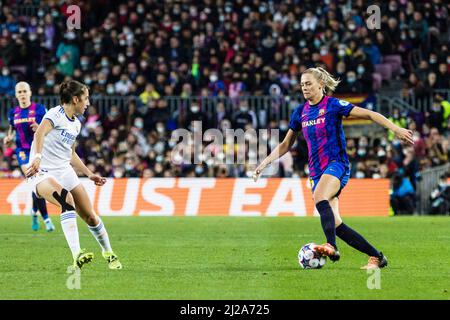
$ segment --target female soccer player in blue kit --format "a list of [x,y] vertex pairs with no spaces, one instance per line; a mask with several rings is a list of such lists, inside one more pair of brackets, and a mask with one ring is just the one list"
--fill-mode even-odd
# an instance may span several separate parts
[[336,235],[354,248],[368,255],[370,260],[362,269],[382,268],[388,265],[387,258],[358,233],[343,223],[339,213],[338,196],[349,180],[350,174],[350,164],[345,150],[346,143],[342,123],[342,117],[352,116],[358,118],[371,120],[388,129],[392,130],[399,139],[408,144],[413,144],[412,131],[398,127],[379,113],[354,106],[348,102],[329,96],[335,89],[339,83],[324,68],[310,68],[303,73],[301,79],[301,86],[306,103],[300,105],[292,114],[288,132],[285,138],[257,168],[253,176],[256,182],[264,168],[287,152],[296,140],[301,130],[308,145],[309,168],[315,205],[320,215],[322,227],[327,240],[325,244],[317,246],[315,250],[320,254],[327,256],[333,261],[339,260],[340,256],[336,243]]
[[[30,86],[27,82],[18,82],[15,87],[15,96],[20,104],[11,109],[9,115],[9,121],[10,125],[8,133],[4,140],[4,144],[8,145],[14,140],[14,136],[13,132],[16,131],[15,140],[16,148],[15,152],[17,157],[18,163],[23,173],[25,173],[28,164],[31,145],[34,137],[34,133],[42,120],[47,110],[43,105],[30,102],[32,94]],[[33,203],[32,214],[32,230],[36,231],[39,230],[39,222],[37,212],[39,210],[45,223],[47,232],[52,232],[55,228],[48,214],[45,199],[40,199],[32,192]]]

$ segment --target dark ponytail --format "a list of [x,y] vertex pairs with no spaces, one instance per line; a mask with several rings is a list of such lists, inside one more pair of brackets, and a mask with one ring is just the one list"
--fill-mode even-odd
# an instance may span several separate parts
[[84,90],[88,90],[87,86],[75,80],[64,81],[60,86],[60,96],[61,104],[67,104],[72,103],[72,99],[74,96],[81,97],[81,96],[84,92]]

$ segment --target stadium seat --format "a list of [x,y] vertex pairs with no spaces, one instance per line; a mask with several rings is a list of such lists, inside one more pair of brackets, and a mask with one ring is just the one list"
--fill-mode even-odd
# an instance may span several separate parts
[[380,63],[382,64],[375,65],[375,71],[381,75],[383,81],[384,80],[390,80],[392,77],[392,67],[390,64],[386,63]]

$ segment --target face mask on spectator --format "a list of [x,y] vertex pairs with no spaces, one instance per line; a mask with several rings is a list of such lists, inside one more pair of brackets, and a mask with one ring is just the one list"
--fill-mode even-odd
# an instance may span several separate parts
[[219,17],[219,21],[222,22],[226,21],[225,20],[225,16],[224,15],[220,15]]
[[366,177],[365,176],[364,172],[361,171],[357,171],[355,175],[357,179],[361,179]]
[[259,12],[263,14],[267,11],[267,8],[263,5],[262,4],[259,8]]
[[174,25],[173,28],[174,33],[175,32],[179,32],[181,30],[181,26],[179,25]]
[[50,79],[46,81],[46,85],[51,87],[52,86],[55,84],[54,80],[50,80]]
[[191,106],[190,110],[192,111],[190,112],[197,113],[199,110],[199,106]]
[[248,106],[241,106],[240,108],[241,112],[247,112],[248,110]]
[[39,10],[37,13],[38,17],[42,18],[45,14],[43,10]]
[[203,171],[203,167],[201,167],[197,166],[195,169],[195,173],[199,175],[203,174],[204,170]]
[[287,131],[288,127],[288,125],[283,123],[284,124],[280,124],[280,130],[283,131]]
[[232,8],[231,6],[226,6],[225,9],[226,14],[227,13],[231,13],[233,9]]
[[98,82],[99,84],[104,85],[106,83],[106,79],[99,79]]
[[304,40],[300,40],[299,42],[299,46],[302,48],[306,46],[306,42]]
[[63,64],[67,63],[68,61],[69,60],[65,57],[61,57],[60,59],[60,63]]
[[317,48],[319,48],[321,44],[321,41],[318,39],[314,39],[314,46]]
[[92,83],[92,79],[90,78],[85,78],[84,81],[85,84],[90,85]]
[[328,50],[326,49],[321,49],[320,51],[320,55],[323,56],[327,55],[328,54]]
[[211,82],[214,82],[218,80],[218,76],[215,74],[211,74],[209,78]]
[[251,10],[249,6],[244,6],[243,8],[243,12],[246,14],[248,14]]
[[145,11],[143,6],[138,6],[137,9],[137,13],[141,14],[145,13],[143,12]]
[[366,155],[366,150],[362,148],[360,148],[359,150],[358,148],[357,154],[362,157]]
[[37,39],[37,35],[34,33],[30,33],[29,36],[29,40],[31,41],[35,41]]
[[130,171],[133,170],[134,166],[133,168],[133,165],[127,164],[125,164],[125,169],[126,171]]
[[352,77],[349,77],[348,76],[347,81],[352,84],[353,83],[356,81],[356,78]]
[[121,46],[125,46],[126,44],[126,40],[125,39],[121,39],[120,41],[119,39],[119,45]]
[[168,144],[170,148],[176,147],[174,146],[177,144],[176,141],[172,140],[169,140]]
[[119,114],[118,113],[116,110],[112,110],[111,109],[110,114],[112,117],[115,117]]
[[81,60],[80,63],[82,67],[87,67],[89,64],[90,63],[86,60]]
[[165,131],[165,127],[163,126],[157,126],[156,129],[157,132],[160,133],[164,133]]
[[117,171],[114,171],[114,177],[117,178],[121,178],[123,177],[123,173],[119,170],[115,170]]
[[430,58],[429,63],[431,64],[435,64],[437,61],[437,59],[435,58]]
[[134,126],[139,129],[142,129],[143,127],[143,121],[139,120],[137,120],[134,122]]
[[8,76],[9,74],[9,70],[5,69],[2,70],[2,75],[4,76]]
[[114,94],[114,88],[110,86],[110,87],[107,88],[107,93],[111,95]]
[[340,57],[344,57],[345,55],[345,50],[344,49],[340,49],[339,51],[338,49],[338,56]]
[[291,78],[290,81],[291,86],[294,86],[298,84],[298,82],[296,78]]
[[357,69],[357,73],[359,74],[363,74],[365,72],[365,68],[361,66],[358,66]]
[[118,62],[122,64],[123,63],[125,62],[125,57],[123,55],[119,55],[118,58]]

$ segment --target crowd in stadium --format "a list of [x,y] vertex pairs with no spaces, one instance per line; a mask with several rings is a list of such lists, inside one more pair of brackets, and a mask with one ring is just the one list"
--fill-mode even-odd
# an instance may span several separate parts
[[[76,1],[82,12],[82,30],[66,31],[66,9],[73,1],[18,1],[10,0],[1,8],[0,18],[0,95],[13,96],[15,83],[19,80],[29,81],[35,95],[58,94],[58,83],[71,77],[91,87],[91,94],[138,96],[138,103],[131,103],[125,113],[113,106],[106,116],[100,115],[94,105],[89,108],[77,151],[92,169],[110,177],[227,176],[248,177],[253,168],[246,165],[172,165],[170,155],[175,142],[170,140],[170,132],[177,127],[189,127],[191,120],[201,120],[205,128],[247,128],[259,126],[256,115],[246,105],[236,104],[236,110],[228,114],[220,104],[213,114],[207,114],[198,103],[191,105],[186,118],[181,121],[169,112],[164,96],[193,97],[227,96],[234,98],[244,95],[299,95],[299,75],[309,67],[322,66],[341,79],[337,94],[373,94],[376,69],[386,56],[395,55],[402,57],[397,80],[404,80],[402,96],[427,97],[436,89],[450,89],[450,55],[447,44],[440,36],[448,31],[450,4],[441,0],[416,2],[403,0],[378,3],[381,8],[381,29],[370,31],[366,25],[368,1],[337,1],[325,0],[303,1],[288,0],[284,1],[210,1],[105,1]],[[346,141],[354,178],[389,177],[401,171],[414,187],[418,170],[449,162],[450,103],[436,93],[431,111],[417,113],[394,110],[390,120],[415,131],[415,147],[405,148],[389,134],[384,138],[363,137]],[[292,152],[281,159],[282,176],[308,176],[307,153],[305,141],[300,137]],[[0,155],[0,176],[21,176],[11,148],[4,147]],[[17,15],[13,8],[41,3],[34,16]],[[288,127],[288,121],[269,122],[265,128],[280,128],[282,138]]]

